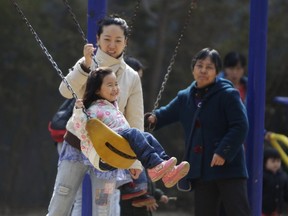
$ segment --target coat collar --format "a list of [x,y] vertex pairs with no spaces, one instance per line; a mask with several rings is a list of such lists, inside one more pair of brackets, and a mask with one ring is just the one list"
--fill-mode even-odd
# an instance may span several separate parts
[[200,90],[203,93],[205,93],[205,97],[209,97],[214,94],[224,89],[230,88],[234,88],[232,83],[228,80],[222,78],[216,77],[215,82],[206,87],[202,88],[203,89],[198,89],[195,81],[191,84],[190,95],[192,95],[196,93],[196,92]]
[[118,76],[123,73],[126,67],[126,63],[124,61],[123,54],[118,58],[117,59],[107,54],[99,48],[98,48],[96,53],[95,58],[100,68],[101,67],[103,66],[110,67],[114,73]]
[[109,100],[103,99],[98,99],[92,103],[93,105],[96,104],[104,104],[109,106],[113,106],[118,110],[119,109],[117,101],[111,102],[107,101]]

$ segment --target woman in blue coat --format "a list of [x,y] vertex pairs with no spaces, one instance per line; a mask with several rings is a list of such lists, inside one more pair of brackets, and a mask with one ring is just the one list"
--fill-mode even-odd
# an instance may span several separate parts
[[227,215],[240,216],[250,216],[250,210],[247,195],[247,180],[248,176],[247,171],[243,144],[245,140],[248,130],[248,122],[246,109],[241,100],[239,93],[230,81],[217,77],[222,65],[219,53],[215,49],[205,48],[200,51],[192,60],[192,73],[195,81],[187,88],[178,92],[177,96],[167,105],[156,110],[154,114],[145,114],[145,124],[157,129],[175,122],[180,122],[184,129],[185,133],[185,148],[184,159],[190,163],[190,170],[187,176],[178,182],[178,189],[184,191],[191,191],[193,188],[195,192],[195,216],[207,216],[218,215],[219,209],[219,203],[222,201]]

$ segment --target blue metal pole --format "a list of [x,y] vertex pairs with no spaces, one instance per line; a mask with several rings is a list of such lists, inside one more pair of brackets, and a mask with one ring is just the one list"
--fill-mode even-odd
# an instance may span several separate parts
[[107,7],[106,0],[88,0],[88,9],[87,26],[88,26],[87,33],[87,38],[89,43],[94,43],[92,44],[96,45],[96,35],[98,28],[97,22],[106,15],[107,11]]
[[[95,47],[96,45],[97,40],[96,36],[98,29],[98,27],[97,22],[106,15],[107,8],[106,1],[107,0],[88,0],[87,21],[87,38],[88,42],[94,44]],[[92,193],[95,193],[95,191],[92,191],[90,175],[86,174],[83,181],[82,190],[82,216],[92,216]]]
[[264,127],[265,96],[266,78],[266,56],[267,34],[268,10],[268,0],[251,0],[250,5],[250,25],[249,48],[248,82],[247,108],[250,127],[247,139],[247,163],[249,175],[248,184],[248,192],[249,200],[253,216],[261,216],[262,198],[262,188],[263,166]]

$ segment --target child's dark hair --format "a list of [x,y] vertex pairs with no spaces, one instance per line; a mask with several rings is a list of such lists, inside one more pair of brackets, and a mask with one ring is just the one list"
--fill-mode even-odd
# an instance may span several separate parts
[[124,19],[120,18],[118,15],[111,15],[109,16],[104,18],[98,22],[98,27],[99,27],[97,32],[97,36],[100,37],[100,36],[103,32],[103,27],[106,26],[113,25],[117,25],[123,30],[125,38],[127,38],[129,33],[129,27]]
[[228,53],[227,53],[224,58],[223,64],[224,68],[230,67],[234,67],[238,65],[239,63],[243,69],[246,65],[246,59],[244,55],[238,52],[232,51]]
[[197,61],[198,60],[202,60],[208,57],[210,57],[211,61],[214,63],[216,70],[217,75],[220,71],[222,67],[222,63],[220,55],[215,49],[208,48],[204,48],[193,57],[191,65],[191,69],[193,70],[195,65]]
[[85,92],[83,98],[83,103],[86,108],[90,107],[91,103],[99,99],[103,99],[98,95],[95,93],[98,91],[100,91],[103,80],[106,76],[113,73],[112,69],[111,69],[107,67],[100,67],[95,70],[90,72],[90,73],[88,76]]
[[272,158],[273,159],[281,159],[280,153],[275,149],[270,147],[269,148],[265,148],[264,151],[264,167],[268,159]]

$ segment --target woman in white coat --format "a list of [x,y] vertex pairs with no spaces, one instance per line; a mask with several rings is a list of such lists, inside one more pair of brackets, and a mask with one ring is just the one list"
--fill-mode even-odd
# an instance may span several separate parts
[[[127,44],[128,28],[126,21],[118,17],[111,16],[103,19],[98,24],[99,28],[97,34],[97,49],[91,44],[85,44],[83,51],[84,55],[74,66],[66,77],[66,79],[76,94],[78,98],[82,98],[85,90],[87,78],[90,71],[100,66],[110,67],[116,75],[119,86],[122,90],[118,99],[119,109],[125,116],[131,127],[134,127],[143,130],[143,114],[144,110],[143,105],[143,96],[141,82],[138,73],[126,64],[123,58],[124,50]],[[92,185],[92,208],[93,216],[99,215],[108,216],[115,215],[111,209],[111,203],[117,187],[132,180],[127,171],[118,169],[112,171],[104,172],[99,171],[94,168],[86,157],[81,153],[80,146],[80,140],[68,131],[65,137],[62,151],[60,155],[56,180],[53,193],[48,210],[48,216],[67,216],[71,211],[75,198],[77,190],[81,188],[81,183],[86,172],[90,173]],[[60,92],[64,97],[69,98],[73,96],[63,81],[59,88]],[[75,205],[71,215],[81,215],[81,205]],[[107,183],[107,179],[112,181]]]

